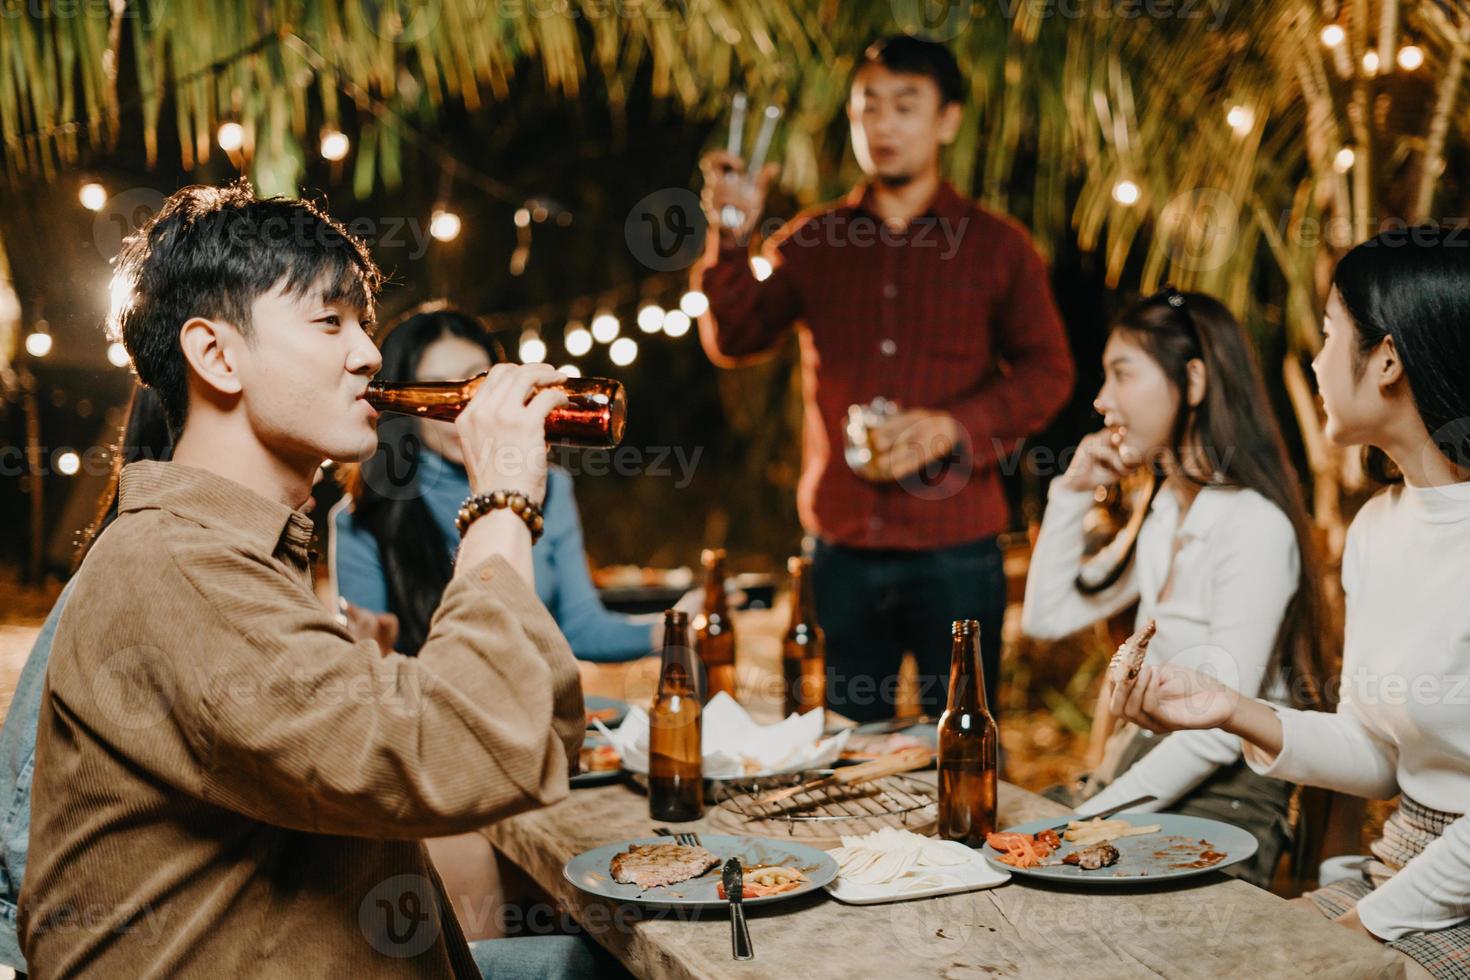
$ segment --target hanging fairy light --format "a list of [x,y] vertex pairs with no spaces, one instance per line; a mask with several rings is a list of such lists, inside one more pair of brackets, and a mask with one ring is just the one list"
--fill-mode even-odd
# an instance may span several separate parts
[[238,152],[243,146],[245,139],[245,131],[243,126],[237,122],[230,121],[222,124],[217,131],[217,140],[219,147],[228,153]]
[[773,267],[769,259],[763,256],[758,255],[750,258],[750,266],[754,276],[757,281],[764,281],[770,277],[773,271]]
[[696,318],[704,314],[709,308],[709,299],[703,292],[696,290],[687,291],[680,299],[678,308],[691,318]]
[[1118,203],[1125,206],[1131,206],[1137,203],[1141,196],[1141,190],[1135,182],[1129,179],[1122,179],[1115,184],[1112,191],[1112,197]]
[[1255,120],[1253,110],[1248,106],[1240,104],[1232,105],[1227,114],[1227,123],[1237,135],[1242,136],[1248,135],[1254,127]]
[[112,365],[119,368],[126,367],[129,363],[129,357],[124,344],[118,341],[113,341],[108,345],[107,352],[107,358]]
[[626,366],[632,363],[636,359],[638,352],[637,342],[631,338],[623,337],[614,341],[609,349],[609,357],[616,366]]
[[661,330],[665,314],[664,310],[656,304],[650,303],[640,308],[637,315],[637,324],[644,333],[655,333]]
[[1371,50],[1364,53],[1362,60],[1362,65],[1364,73],[1370,77],[1376,76],[1380,66],[1380,61],[1378,52]]
[[33,332],[27,335],[25,342],[25,348],[28,354],[33,357],[40,358],[47,356],[53,348],[53,339],[48,330],[45,329],[45,322],[41,321]]
[[1320,37],[1322,44],[1330,49],[1336,48],[1342,44],[1345,39],[1345,31],[1339,24],[1329,24],[1323,28]]
[[1423,65],[1425,58],[1423,49],[1416,45],[1406,45],[1398,50],[1396,60],[1399,67],[1406,71],[1415,71]]
[[529,209],[523,206],[517,209],[514,215],[514,222],[517,228],[525,228],[529,226],[531,222],[531,213]]
[[617,317],[611,313],[605,311],[596,315],[591,322],[591,334],[598,343],[611,343],[620,334],[620,323]]
[[81,185],[79,192],[79,200],[83,207],[94,212],[102,210],[108,199],[107,191],[103,185],[94,181],[90,181]]
[[432,237],[441,242],[449,242],[457,238],[462,229],[462,222],[459,216],[446,208],[435,209],[431,216],[429,230]]
[[584,355],[590,351],[593,345],[593,336],[580,322],[573,322],[567,326],[564,338],[564,345],[567,352],[573,356],[579,357]]
[[350,139],[346,134],[333,129],[323,131],[320,142],[320,152],[322,157],[328,161],[337,162],[342,160],[347,156],[350,149]]
[[65,476],[74,476],[80,471],[80,457],[76,452],[68,449],[61,452],[55,458],[56,471]]
[[1345,173],[1353,167],[1356,161],[1356,157],[1354,149],[1349,146],[1345,146],[1338,151],[1334,158],[1333,163],[1334,169],[1339,173]]
[[521,335],[518,350],[520,361],[525,364],[540,363],[545,361],[547,353],[547,346],[535,328],[527,328]]
[[692,321],[688,314],[679,309],[667,311],[663,319],[662,329],[665,334],[672,338],[682,337],[689,332]]
[[560,366],[557,370],[568,377],[577,378],[582,377],[582,370],[576,365],[571,363]]

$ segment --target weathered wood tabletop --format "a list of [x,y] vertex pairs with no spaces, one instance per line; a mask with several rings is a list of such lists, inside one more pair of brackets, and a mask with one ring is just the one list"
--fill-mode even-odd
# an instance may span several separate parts
[[[729,921],[725,913],[680,914],[611,903],[576,890],[562,875],[564,864],[578,853],[602,844],[652,834],[646,797],[634,787],[619,784],[577,791],[555,806],[505,820],[483,831],[495,847],[565,905],[586,930],[639,977],[660,978],[908,978],[1050,977],[1070,979],[1149,976],[1218,978],[1318,976],[1335,978],[1387,978],[1403,976],[1396,954],[1275,896],[1218,872],[1175,885],[1086,891],[1038,885],[1018,878],[999,888],[959,895],[864,907],[843,905],[823,893],[747,912],[756,959],[738,963],[731,958]],[[1067,812],[1054,802],[1003,782],[999,801],[1001,826]],[[713,832],[707,818],[678,828]]]

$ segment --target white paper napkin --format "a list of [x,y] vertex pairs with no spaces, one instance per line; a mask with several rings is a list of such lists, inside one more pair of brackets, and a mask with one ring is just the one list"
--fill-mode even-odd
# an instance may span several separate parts
[[[773,725],[763,726],[754,721],[738,702],[722,691],[704,707],[701,733],[704,777],[727,779],[828,767],[838,759],[849,735],[846,730],[823,740],[824,712],[818,708],[801,715],[793,714]],[[648,772],[649,717],[645,708],[632,705],[619,728],[610,731],[598,724],[620,753],[623,768],[636,773]]]

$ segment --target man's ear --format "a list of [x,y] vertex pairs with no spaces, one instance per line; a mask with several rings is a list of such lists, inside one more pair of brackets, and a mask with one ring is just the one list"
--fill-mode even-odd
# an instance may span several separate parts
[[193,316],[180,328],[180,343],[186,362],[203,383],[221,394],[234,395],[241,392],[241,381],[236,369],[234,349],[241,339],[234,327],[222,321]]
[[1187,363],[1186,368],[1188,381],[1187,402],[1190,408],[1197,408],[1204,400],[1207,391],[1208,381],[1207,369],[1203,360],[1199,358],[1193,358]]
[[941,108],[938,132],[940,144],[946,146],[952,144],[956,138],[963,118],[963,105],[958,102],[949,102]]
[[1387,335],[1372,356],[1371,366],[1373,376],[1381,391],[1386,392],[1403,377],[1402,361],[1397,352],[1393,336]]

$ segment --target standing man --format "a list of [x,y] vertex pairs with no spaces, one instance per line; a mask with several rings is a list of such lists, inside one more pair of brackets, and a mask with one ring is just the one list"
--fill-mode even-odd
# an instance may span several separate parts
[[[706,255],[692,276],[711,302],[700,323],[702,343],[715,364],[729,367],[770,354],[798,320],[805,396],[803,469],[797,497],[802,524],[818,538],[814,569],[817,612],[829,642],[829,706],[861,722],[892,716],[899,661],[907,649],[917,656],[923,709],[935,714],[945,706],[952,620],[980,619],[987,696],[995,707],[1005,581],[996,535],[1009,524],[997,460],[1020,440],[1040,429],[1070,397],[1073,366],[1043,261],[1020,226],[963,198],[939,175],[940,148],[954,140],[962,119],[963,81],[954,55],[937,43],[896,35],[869,47],[854,77],[848,109],[855,155],[867,178],[841,202],[803,212],[763,244],[774,271],[761,282],[750,268],[748,245],[776,167],[748,176],[741,159],[715,152],[702,161],[711,229]],[[867,404],[880,397],[901,407],[870,436],[873,457],[861,476],[844,460],[843,435],[850,406]],[[721,214],[743,216],[737,227],[721,226]]]

